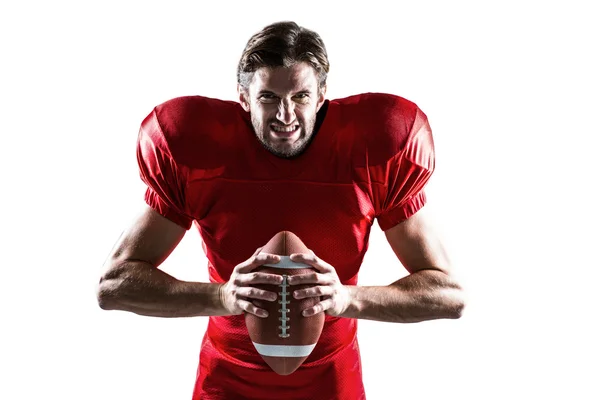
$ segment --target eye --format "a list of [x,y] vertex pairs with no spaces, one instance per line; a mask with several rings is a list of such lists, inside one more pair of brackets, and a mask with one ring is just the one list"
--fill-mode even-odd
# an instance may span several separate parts
[[309,93],[300,93],[294,96],[294,100],[299,104],[308,104],[310,101],[310,97]]
[[259,95],[258,99],[263,102],[266,102],[270,103],[278,100],[277,96],[276,96],[273,94],[268,93],[264,93],[260,95]]

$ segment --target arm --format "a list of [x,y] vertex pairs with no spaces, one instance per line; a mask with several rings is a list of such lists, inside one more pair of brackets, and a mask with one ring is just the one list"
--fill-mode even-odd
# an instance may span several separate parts
[[248,260],[237,266],[229,282],[221,284],[181,281],[159,269],[160,264],[167,258],[179,243],[185,234],[185,229],[159,214],[150,207],[146,207],[145,211],[136,219],[130,228],[123,233],[105,263],[105,271],[100,280],[97,293],[98,302],[102,309],[128,311],[147,316],[172,317],[209,316],[240,314],[244,311],[261,314],[260,310],[247,301],[247,297],[270,300],[273,294],[246,287],[252,284],[261,283],[273,283],[272,280],[281,278],[249,273],[254,268],[268,262],[278,262],[267,255],[258,255],[258,251]]
[[450,273],[450,262],[440,238],[436,234],[435,229],[427,214],[427,209],[423,208],[407,220],[385,231],[386,238],[401,263],[411,274],[387,286],[373,287],[348,286],[350,297],[349,306],[342,315],[346,317],[395,322],[418,322],[428,320],[446,318],[460,318],[464,305],[462,289]]
[[435,319],[460,317],[464,306],[462,289],[450,274],[450,263],[440,239],[436,234],[424,208],[407,220],[385,231],[386,238],[400,261],[411,274],[386,286],[345,286],[340,283],[334,268],[314,255],[294,255],[294,261],[304,262],[316,268],[320,273],[294,277],[290,284],[316,283],[322,286],[297,291],[300,297],[326,296],[325,300],[305,312],[306,317],[326,310],[331,315],[351,318],[366,319],[390,322],[417,322]]
[[184,228],[165,218],[148,206],[144,211],[134,222],[130,228],[123,233],[105,263],[105,270],[100,280],[97,294],[100,307],[106,310],[120,310],[133,312],[141,315],[163,317],[174,317],[212,315],[221,315],[227,313],[219,299],[219,285],[213,284],[181,281],[157,268],[171,253],[180,242],[186,232]]

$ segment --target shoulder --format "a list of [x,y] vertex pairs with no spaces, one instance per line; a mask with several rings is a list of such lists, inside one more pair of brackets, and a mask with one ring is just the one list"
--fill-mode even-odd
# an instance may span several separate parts
[[393,157],[403,152],[407,145],[409,138],[420,118],[425,116],[415,103],[397,95],[382,93],[364,93],[342,99],[332,100],[338,105],[340,112],[340,119],[351,126],[354,144],[354,154],[363,159],[366,151],[371,165],[384,163]]
[[200,96],[186,96],[171,99],[155,107],[157,117],[164,131],[174,135],[180,134],[190,129],[198,128],[203,129],[225,125],[232,121],[232,116],[239,113],[241,106],[236,102]]
[[418,108],[415,103],[402,97],[396,95],[384,93],[363,93],[340,99],[331,100],[339,105],[342,113],[347,118],[351,118],[355,119],[357,123],[367,124],[371,126],[383,127],[387,126],[396,127],[402,127],[403,125],[409,129],[414,121]]
[[194,167],[199,160],[203,163],[210,163],[211,155],[216,155],[220,149],[233,142],[234,133],[247,125],[244,116],[243,108],[236,102],[223,100],[200,96],[186,96],[171,99],[156,106],[144,120],[141,127],[145,135],[152,136],[152,140],[169,152],[171,156],[179,162]]

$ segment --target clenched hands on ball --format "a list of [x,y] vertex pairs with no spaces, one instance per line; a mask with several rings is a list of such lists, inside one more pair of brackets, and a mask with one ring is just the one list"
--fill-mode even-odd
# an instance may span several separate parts
[[[280,260],[280,256],[272,254],[262,253],[260,247],[249,259],[237,265],[234,269],[228,281],[221,287],[220,294],[221,300],[225,308],[233,315],[239,315],[244,311],[263,318],[268,317],[268,312],[252,303],[252,299],[267,301],[277,301],[277,293],[253,287],[261,284],[278,285],[282,283],[283,279],[280,275],[253,271],[264,264],[277,264]],[[289,256],[292,261],[306,264],[314,268],[315,272],[301,275],[291,276],[287,279],[290,285],[301,285],[312,284],[316,286],[294,291],[293,296],[297,299],[320,297],[324,299],[314,306],[303,311],[303,315],[307,317],[323,312],[333,316],[339,316],[347,309],[350,303],[350,292],[341,282],[333,266],[320,259],[311,250],[310,254],[300,253]]]

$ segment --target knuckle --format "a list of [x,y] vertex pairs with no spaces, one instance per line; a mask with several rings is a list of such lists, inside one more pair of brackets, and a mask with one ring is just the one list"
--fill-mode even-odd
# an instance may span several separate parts
[[255,275],[253,281],[258,284],[272,283],[272,278],[268,275],[263,274],[261,273],[257,273],[259,274]]
[[264,311],[259,308],[255,307],[254,307],[252,311],[253,313],[254,314],[259,317],[263,317],[263,318],[267,316]]
[[267,262],[268,261],[268,257],[266,254],[262,253],[256,257],[254,264],[263,264]]
[[242,277],[239,275],[236,275],[232,281],[233,284],[237,286],[241,286],[243,283]]
[[278,275],[261,273],[257,276],[257,280],[261,282],[261,283],[265,283],[269,284],[278,282]]

